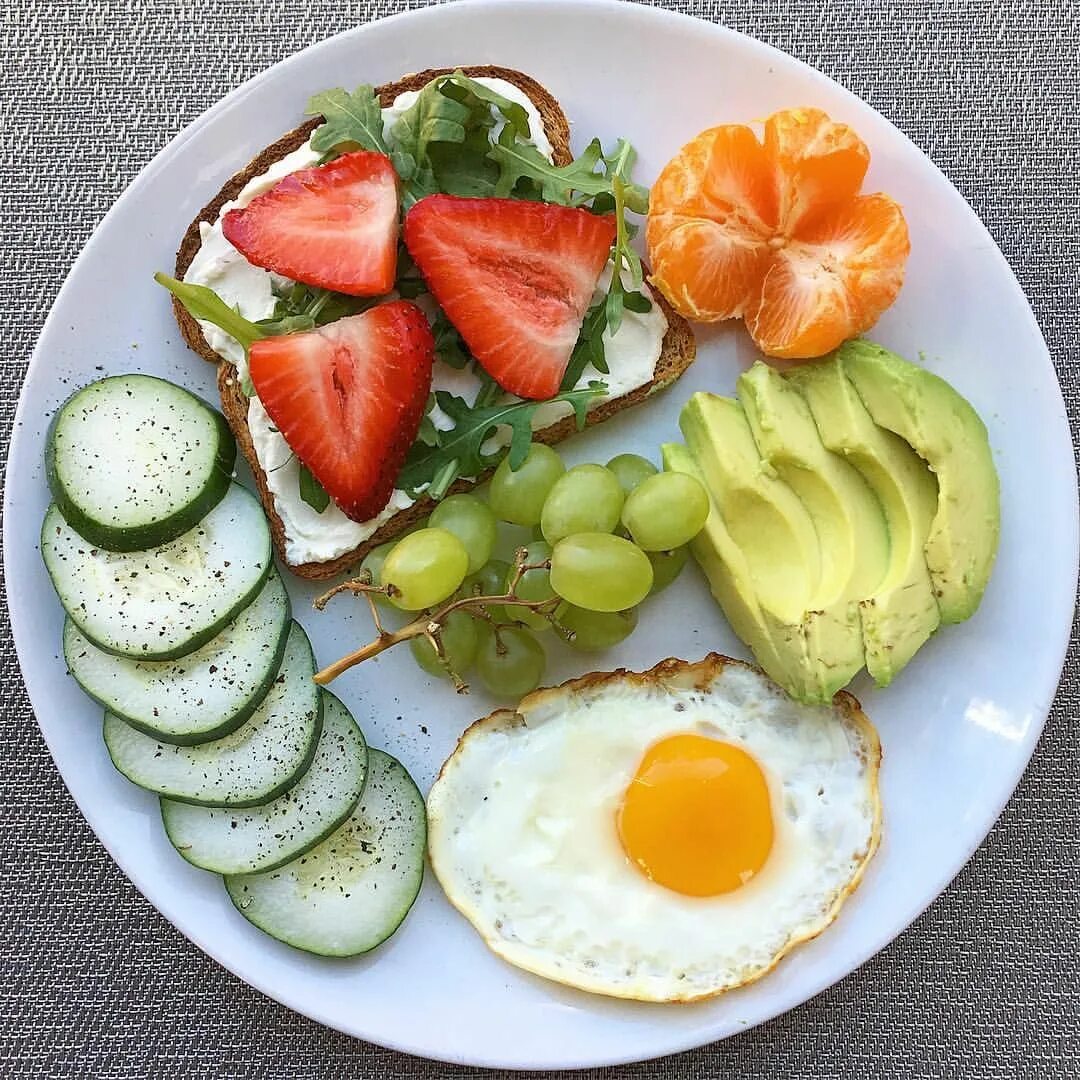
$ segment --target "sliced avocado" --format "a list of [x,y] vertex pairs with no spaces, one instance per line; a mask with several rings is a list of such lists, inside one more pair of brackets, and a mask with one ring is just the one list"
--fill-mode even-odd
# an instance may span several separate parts
[[[746,573],[728,575],[738,591],[750,590],[743,604],[756,603],[768,630],[769,643],[783,661],[788,677],[782,684],[794,697],[807,702],[827,702],[847,683],[863,662],[858,617],[853,618],[848,603],[823,595],[820,545],[814,524],[805,506],[789,486],[771,474],[762,462],[745,415],[736,401],[705,393],[695,393],[684,408],[679,421],[689,449],[718,510],[726,532],[742,557]],[[725,553],[717,546],[712,554],[725,559]]]
[[745,415],[736,401],[700,391],[692,395],[681,414],[679,422],[687,443],[721,512],[728,532],[744,555],[759,600],[766,609],[789,623],[798,623],[811,607],[821,581],[819,544],[811,518],[793,491],[763,469]]
[[[775,369],[759,361],[739,378],[737,392],[762,458],[797,495],[809,512],[820,539],[822,573],[819,605],[836,611],[848,634],[830,643],[835,664],[845,666],[837,650],[846,646],[851,651],[846,663],[853,676],[864,664],[863,632],[858,605],[880,586],[889,564],[889,538],[880,501],[855,469],[825,447],[806,402]],[[818,649],[829,656],[825,642]]]
[[[749,646],[759,664],[773,680],[786,688],[802,685],[797,672],[792,673],[773,644],[769,621],[758,603],[746,559],[728,531],[714,500],[710,498],[710,512],[704,528],[690,544],[691,550],[706,576],[713,594],[738,637]],[[676,443],[666,443],[661,449],[665,470],[693,475],[706,486],[703,476],[687,446]]]
[[870,342],[852,341],[837,350],[837,360],[859,394],[876,423],[900,436],[926,461],[938,479],[938,503],[925,546],[925,555],[943,623],[954,623],[966,619],[976,611],[988,581],[996,553],[1000,527],[999,483],[985,426],[969,402],[941,378]]
[[865,599],[861,611],[867,670],[879,685],[886,687],[939,625],[939,613],[923,550],[937,506],[937,482],[927,466],[903,439],[875,424],[857,392],[834,358],[820,363],[803,364],[786,373],[786,378],[806,399],[825,447],[848,460],[875,493],[885,513],[890,545],[888,570],[876,590]]

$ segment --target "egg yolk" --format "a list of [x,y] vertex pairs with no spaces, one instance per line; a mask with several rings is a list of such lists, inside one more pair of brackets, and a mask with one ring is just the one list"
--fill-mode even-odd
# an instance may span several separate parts
[[736,745],[694,734],[680,734],[659,740],[647,750],[617,812],[617,827],[623,849],[631,861],[652,881],[684,895],[702,897],[727,893],[747,883],[763,867],[773,844],[773,824],[768,786],[757,761]]

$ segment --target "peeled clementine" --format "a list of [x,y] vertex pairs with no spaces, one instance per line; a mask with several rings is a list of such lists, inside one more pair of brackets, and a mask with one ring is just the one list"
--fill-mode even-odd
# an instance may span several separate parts
[[852,129],[814,108],[779,111],[766,121],[763,142],[745,125],[726,125],[702,131],[667,164],[652,189],[646,235],[652,281],[683,316],[704,322],[742,317],[757,346],[767,355],[791,359],[817,357],[870,328],[898,295],[910,246],[906,223],[899,205],[886,194],[859,195],[869,163],[869,150]]

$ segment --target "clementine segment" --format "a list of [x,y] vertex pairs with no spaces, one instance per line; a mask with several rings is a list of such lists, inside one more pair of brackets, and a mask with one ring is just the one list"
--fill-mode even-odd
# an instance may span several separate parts
[[857,134],[847,125],[832,122],[822,110],[803,108],[786,110],[772,115],[765,123],[764,150],[769,160],[777,167],[781,194],[781,216],[786,232],[793,233],[817,213],[834,204],[853,199],[859,192],[870,162],[869,151]]
[[745,125],[726,125],[702,131],[667,164],[652,190],[646,236],[653,283],[682,315],[705,322],[742,317],[757,345],[767,355],[791,359],[817,357],[870,328],[899,292],[910,244],[901,208],[886,195],[858,195],[869,164],[869,150],[849,126],[833,122],[821,110],[805,108],[777,112],[766,121],[763,143]]

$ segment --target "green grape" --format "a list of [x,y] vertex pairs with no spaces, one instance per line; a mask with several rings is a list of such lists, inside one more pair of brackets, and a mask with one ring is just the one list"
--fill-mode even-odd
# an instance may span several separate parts
[[536,688],[542,679],[546,663],[545,651],[529,631],[523,628],[509,627],[496,632],[488,630],[482,637],[476,659],[477,674],[488,691],[498,697],[519,698]]
[[557,452],[544,444],[532,443],[526,458],[517,470],[512,470],[508,458],[504,458],[497,468],[490,484],[489,501],[491,510],[500,519],[520,526],[531,527],[539,523],[544,503],[553,485],[565,471],[565,466]]
[[564,603],[557,610],[556,618],[559,626],[573,635],[567,642],[575,649],[586,652],[603,651],[625,640],[636,628],[638,621],[638,608],[615,612],[597,612]]
[[648,551],[666,551],[682,546],[694,538],[704,525],[709,513],[709,498],[703,486],[695,477],[682,473],[668,472],[647,478],[627,497],[622,513],[622,521],[639,547]]
[[469,575],[462,584],[462,596],[499,595],[505,591],[505,584],[510,567],[510,563],[500,559],[491,559],[481,569]]
[[[371,584],[378,586],[382,585],[382,569],[386,559],[390,552],[396,545],[397,541],[395,540],[380,545],[370,551],[364,558],[360,565],[360,569],[369,571],[371,576]],[[383,606],[389,606],[389,599],[383,594],[374,594],[375,602]]]
[[[443,622],[439,637],[450,668],[458,675],[464,674],[472,665],[476,656],[480,636],[477,620],[462,609],[450,613]],[[442,664],[429,640],[423,636],[411,638],[409,645],[416,663],[427,673],[436,677],[449,678],[447,668]]]
[[[516,590],[516,594],[521,600],[538,601],[549,599],[556,595],[550,584],[550,572],[546,569],[536,569],[524,572]],[[522,607],[510,605],[505,608],[505,618],[521,622],[532,629],[541,631],[551,628],[551,622],[547,617]],[[550,559],[552,552],[551,545],[540,539],[525,546],[527,564],[541,563]],[[504,583],[504,591],[508,591],[514,572],[510,567]]]
[[635,606],[647,596],[653,582],[652,566],[646,554],[628,540],[608,534],[594,532],[575,535],[562,540],[553,548],[550,581],[556,593],[571,604],[593,611],[618,612]]
[[477,497],[466,494],[458,494],[443,498],[429,517],[430,526],[444,529],[458,537],[465,548],[469,559],[469,574],[477,572],[488,562],[497,537],[497,525],[495,517],[490,508]]
[[[463,583],[461,593],[464,598],[487,595],[499,595],[505,592],[505,584],[511,565],[502,559],[492,559],[481,569],[467,577]],[[509,617],[503,605],[485,605],[485,609],[490,616],[497,621],[506,621]]]
[[617,525],[625,496],[622,488],[614,473],[599,465],[585,464],[572,467],[554,484],[543,507],[541,525],[545,539],[552,545],[565,537],[579,533],[610,533]]
[[681,573],[687,561],[688,555],[688,547],[682,546],[669,551],[651,551],[646,553],[653,568],[653,585],[650,591],[650,595],[659,593],[672,583]]
[[654,463],[639,455],[627,453],[618,455],[610,460],[606,467],[615,474],[626,495],[630,494],[641,482],[658,471]]
[[396,607],[415,612],[432,606],[451,596],[463,582],[468,566],[468,555],[461,541],[448,531],[438,528],[426,528],[413,533],[398,541],[383,563],[382,578],[384,583],[393,585],[399,592],[390,600]]

